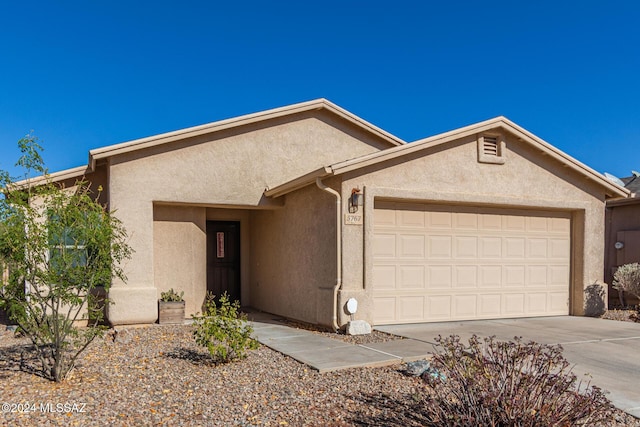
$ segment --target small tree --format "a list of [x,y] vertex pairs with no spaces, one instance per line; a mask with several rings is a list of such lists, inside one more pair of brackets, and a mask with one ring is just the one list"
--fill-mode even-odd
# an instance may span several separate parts
[[[87,181],[78,181],[74,187],[65,189],[49,180],[40,155],[41,148],[36,137],[28,135],[17,143],[23,155],[15,165],[25,169],[24,179],[17,183],[5,172],[0,172],[0,182],[4,195],[0,200],[0,262],[6,274],[0,275],[0,306],[6,309],[10,317],[31,341],[36,355],[41,364],[43,377],[62,382],[73,368],[78,357],[96,337],[101,335],[105,328],[102,324],[105,305],[109,302],[106,297],[112,278],[126,279],[120,263],[131,255],[131,250],[126,242],[126,233],[120,221],[98,203],[101,187],[93,194]],[[35,182],[30,178],[33,172],[40,176]]]
[[613,288],[619,291],[627,292],[639,298],[640,298],[640,263],[632,263],[630,264],[626,264],[619,267],[614,274]]

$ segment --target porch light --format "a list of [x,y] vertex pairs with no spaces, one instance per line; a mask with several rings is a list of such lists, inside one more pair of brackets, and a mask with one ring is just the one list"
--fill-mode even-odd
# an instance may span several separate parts
[[363,200],[364,198],[362,193],[360,189],[358,188],[353,188],[349,200],[349,213],[355,213],[357,212],[359,207],[364,205],[363,204]]
[[624,248],[624,243],[619,241],[614,244],[615,249],[620,250]]

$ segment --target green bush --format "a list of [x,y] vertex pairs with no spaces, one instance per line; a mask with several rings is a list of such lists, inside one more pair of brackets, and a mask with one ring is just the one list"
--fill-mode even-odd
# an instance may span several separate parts
[[183,301],[184,291],[182,291],[178,294],[173,288],[170,288],[169,290],[165,292],[161,292],[161,296],[160,301],[167,302],[179,302]]
[[613,288],[617,290],[627,292],[639,298],[640,298],[640,264],[636,263],[621,265],[616,271],[614,277]]
[[431,364],[431,374],[423,375],[423,379],[432,387],[431,393],[426,399],[426,413],[432,426],[517,426],[526,427],[591,425],[601,423],[606,425],[613,407],[599,387],[578,382],[562,352],[561,346],[544,345],[533,342],[523,343],[520,338],[506,342],[497,341],[494,336],[481,341],[475,334],[469,341],[468,347],[462,344],[458,335],[447,338],[439,337],[437,341],[443,350],[434,355]]
[[206,347],[214,361],[224,363],[247,357],[248,350],[258,348],[258,343],[250,337],[253,331],[244,314],[239,313],[240,305],[238,301],[230,302],[226,292],[219,298],[219,306],[217,306],[213,295],[209,294],[206,299],[203,316],[197,314],[192,316],[194,323],[194,337],[197,344]]

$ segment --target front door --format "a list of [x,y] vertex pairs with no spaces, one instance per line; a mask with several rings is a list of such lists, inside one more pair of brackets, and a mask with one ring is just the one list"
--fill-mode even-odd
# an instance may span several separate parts
[[217,301],[222,294],[226,292],[229,297],[230,301],[240,300],[240,223],[228,221],[207,221],[207,291],[213,293]]

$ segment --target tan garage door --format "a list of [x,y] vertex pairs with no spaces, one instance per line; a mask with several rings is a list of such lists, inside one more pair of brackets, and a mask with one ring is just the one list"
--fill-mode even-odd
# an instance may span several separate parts
[[374,324],[382,324],[560,315],[568,314],[570,271],[570,215],[566,213],[479,208],[475,207],[445,206],[376,201],[374,216],[373,268]]

